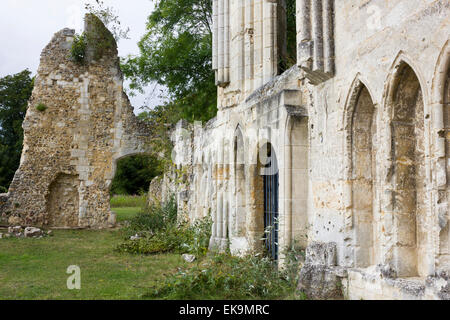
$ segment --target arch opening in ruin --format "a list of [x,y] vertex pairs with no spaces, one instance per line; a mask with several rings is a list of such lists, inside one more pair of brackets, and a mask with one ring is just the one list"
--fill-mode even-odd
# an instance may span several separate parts
[[414,71],[406,62],[399,64],[396,82],[392,97],[392,120],[391,124],[393,171],[393,212],[395,233],[394,238],[394,252],[397,275],[401,277],[419,276],[422,272],[419,257],[425,253],[426,247],[426,236],[424,228],[426,216],[425,200],[426,194],[425,160],[424,107],[422,89],[417,76]]
[[[154,166],[157,159],[149,155],[151,154],[142,152],[143,153],[134,153],[120,157],[114,161],[113,170],[113,176],[111,180],[106,183],[109,188],[110,193],[121,194],[132,194],[136,195],[148,192],[147,188],[153,177],[151,177],[146,169],[150,168],[150,166]],[[121,185],[119,178],[123,180],[132,183],[128,185]],[[125,163],[130,160],[133,160],[132,164],[134,168],[130,171],[130,164]],[[145,189],[140,189],[136,186],[144,186]],[[154,171],[155,176],[161,173]],[[123,177],[119,177],[120,174]]]
[[351,124],[351,145],[352,167],[351,177],[352,185],[353,220],[355,244],[354,246],[355,254],[354,259],[356,267],[366,267],[376,264],[376,257],[375,235],[377,234],[374,213],[376,164],[375,158],[376,152],[376,126],[375,107],[369,92],[367,88],[361,83],[357,88],[357,97],[355,102]]

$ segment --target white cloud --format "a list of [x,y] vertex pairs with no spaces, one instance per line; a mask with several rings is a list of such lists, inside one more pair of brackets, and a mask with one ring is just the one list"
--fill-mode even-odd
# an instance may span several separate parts
[[[66,27],[73,28],[80,32],[83,25],[84,8],[85,0],[1,0],[0,21],[0,38],[2,42],[0,49],[0,77],[19,72],[27,68],[35,74],[38,67],[41,51],[51,39],[54,33]],[[132,1],[116,0],[104,0],[105,4],[114,8],[118,14],[123,26],[130,27],[129,40],[120,40],[119,45],[119,55],[124,56],[139,53],[137,43],[145,32],[146,20],[154,7],[153,0],[136,0]],[[162,101],[155,96],[139,95],[129,98],[137,111],[148,99],[148,103],[151,107]],[[152,90],[148,90],[150,95]]]

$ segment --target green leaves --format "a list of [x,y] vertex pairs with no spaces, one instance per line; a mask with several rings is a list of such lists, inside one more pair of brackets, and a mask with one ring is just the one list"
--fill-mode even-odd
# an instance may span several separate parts
[[71,58],[76,62],[80,64],[84,63],[84,61],[86,53],[87,42],[86,37],[84,32],[83,34],[79,35],[75,35],[72,45],[71,50]]
[[209,216],[202,219],[198,219],[194,224],[190,224],[186,221],[179,219],[177,213],[177,204],[173,195],[167,202],[160,205],[153,205],[148,207],[131,220],[128,225],[123,231],[127,238],[133,235],[138,235],[139,239],[127,240],[118,246],[117,251],[122,252],[141,254],[152,254],[168,252],[186,253],[190,253],[194,254],[198,257],[205,255],[207,251],[211,234],[212,220]]
[[47,110],[47,106],[45,104],[41,103],[40,103],[34,108],[40,112],[45,112],[43,111]]
[[7,189],[12,180],[13,176],[19,165],[22,150],[23,136],[22,123],[26,112],[28,100],[30,98],[35,81],[31,77],[31,71],[25,70],[19,73],[0,78],[0,185],[2,190]]
[[111,194],[124,194],[135,195],[143,193],[147,191],[150,183],[153,178],[161,174],[162,174],[162,169],[158,160],[158,159],[150,155],[137,155],[124,158],[119,160],[115,177],[112,183],[111,190]]
[[170,100],[166,105],[160,107],[157,114],[149,113],[150,117],[160,120],[161,113],[170,113],[169,123],[174,124],[180,119],[207,121],[216,115],[217,90],[214,81],[214,75],[211,64],[212,57],[211,40],[211,0],[161,0],[156,3],[155,11],[149,16],[147,24],[147,32],[139,43],[140,55],[135,57],[129,57],[123,61],[122,69],[126,77],[131,80],[131,88],[135,90],[142,90],[143,86],[155,82],[167,88]]

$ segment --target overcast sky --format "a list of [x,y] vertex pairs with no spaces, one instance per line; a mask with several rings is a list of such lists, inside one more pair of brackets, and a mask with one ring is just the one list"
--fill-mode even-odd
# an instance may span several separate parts
[[[74,29],[78,32],[82,31],[85,10],[83,5],[87,2],[96,2],[92,0],[0,0],[0,77],[19,72],[27,68],[35,74],[39,65],[40,53],[51,39],[54,33],[66,27]],[[154,0],[104,0],[105,5],[113,7],[117,13],[123,27],[130,27],[129,40],[119,40],[119,55],[123,57],[129,54],[138,54],[137,43],[145,33],[145,27],[147,18],[154,8]],[[139,112],[140,107],[144,105],[154,106],[160,102],[160,91],[152,86],[146,89],[146,95],[139,95],[129,98],[135,108],[135,112]]]

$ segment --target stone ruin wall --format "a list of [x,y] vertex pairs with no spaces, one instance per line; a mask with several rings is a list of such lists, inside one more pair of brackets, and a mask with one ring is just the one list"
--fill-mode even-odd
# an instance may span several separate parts
[[[70,51],[75,35],[74,30],[65,29],[57,33],[42,53],[34,88],[23,125],[24,131],[24,144],[20,167],[16,173],[8,194],[0,197],[5,202],[1,211],[1,218],[12,225],[28,225],[50,227],[88,227],[97,228],[110,226],[115,223],[115,218],[110,209],[109,198],[109,189],[115,173],[117,160],[125,156],[149,151],[150,129],[134,116],[133,109],[123,89],[123,77],[121,73],[115,44],[97,62],[91,55],[83,65],[71,60]],[[95,30],[101,34],[109,33],[102,24],[98,24],[97,18],[87,15],[86,20],[86,30],[94,25],[104,30]],[[41,112],[36,109],[37,104],[43,104],[47,109]],[[87,53],[92,52],[93,48],[87,47]]]
[[[259,11],[254,8],[275,6],[275,1],[249,1],[241,8],[236,1],[218,1],[218,42],[216,62],[219,113],[204,131],[191,129],[188,143],[179,136],[174,142],[191,162],[188,166],[190,184],[182,188],[189,191],[187,214],[194,218],[210,211],[214,221],[212,243],[223,247],[230,239],[233,252],[256,248],[253,239],[261,233],[261,188],[256,170],[258,165],[258,149],[269,141],[275,148],[280,168],[280,245],[287,246],[295,240],[312,252],[323,245],[333,244],[335,261],[331,264],[321,263],[323,250],[319,249],[305,271],[306,287],[323,286],[323,279],[339,279],[347,297],[354,299],[448,299],[450,266],[449,211],[449,104],[450,26],[450,6],[447,1],[400,0],[395,2],[365,1],[315,1],[297,0],[298,65],[278,76],[271,59],[260,59],[261,52],[273,58],[279,52],[276,46],[260,51],[266,42],[260,28],[273,28],[276,10]],[[242,156],[233,148],[237,140],[244,152],[242,164],[235,161]],[[327,29],[330,9],[334,28]],[[320,44],[329,47],[320,51]],[[320,20],[324,29],[319,33]],[[231,23],[226,23],[227,12]]]
[[[210,246],[224,248],[229,243],[234,254],[261,249],[263,202],[260,155],[262,146],[270,144],[276,153],[280,175],[279,192],[280,248],[288,247],[296,241],[307,250],[306,266],[302,270],[302,287],[320,294],[322,287],[336,294],[335,280],[339,282],[344,295],[352,299],[448,299],[450,263],[449,208],[449,120],[450,4],[443,0],[356,1],[297,0],[297,65],[281,74],[277,62],[283,54],[282,20],[283,1],[253,0],[241,5],[235,0],[214,0],[213,66],[218,86],[218,115],[203,128],[180,122],[173,137],[175,170],[152,186],[162,194],[176,193],[179,210],[194,220],[210,213],[214,222]],[[123,89],[116,53],[80,68],[66,58],[74,32],[64,30],[57,34],[43,54],[36,84],[24,124],[25,138],[22,161],[8,195],[0,195],[3,216],[11,223],[105,226],[110,219],[108,191],[116,160],[123,156],[145,151],[146,132],[135,119]],[[33,107],[41,102],[49,106],[45,112],[39,112]]]

